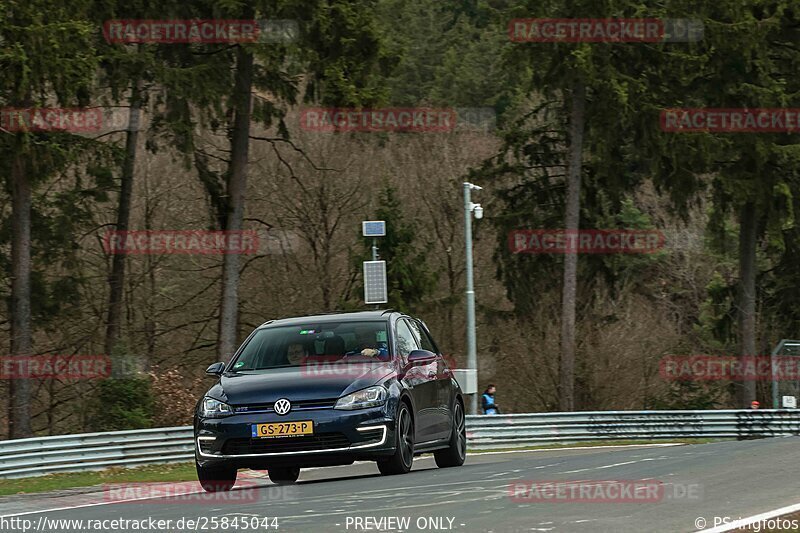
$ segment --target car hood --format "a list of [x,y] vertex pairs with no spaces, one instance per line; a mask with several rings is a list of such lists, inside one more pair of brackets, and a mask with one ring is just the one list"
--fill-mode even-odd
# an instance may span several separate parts
[[222,375],[219,381],[206,395],[232,405],[248,405],[270,403],[284,397],[292,401],[334,399],[350,393],[376,384],[394,372],[394,367],[390,362],[382,363],[325,365],[311,368],[305,367],[278,368],[270,370],[226,373]]

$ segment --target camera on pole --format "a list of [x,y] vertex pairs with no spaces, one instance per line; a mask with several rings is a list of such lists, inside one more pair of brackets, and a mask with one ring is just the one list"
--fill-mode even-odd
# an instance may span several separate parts
[[463,182],[465,230],[466,295],[467,313],[466,327],[467,339],[467,363],[466,368],[455,371],[455,376],[465,394],[469,397],[468,412],[472,414],[478,414],[477,359],[475,305],[475,297],[473,275],[472,232],[472,215],[477,219],[482,219],[484,214],[481,204],[471,202],[471,191],[481,191],[483,187],[467,182]]

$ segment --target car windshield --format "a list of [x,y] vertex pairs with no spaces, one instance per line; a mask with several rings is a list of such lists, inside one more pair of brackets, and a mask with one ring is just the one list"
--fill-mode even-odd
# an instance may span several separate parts
[[251,338],[232,366],[232,371],[266,370],[276,368],[336,363],[364,363],[389,361],[387,325],[386,321],[348,321],[346,322],[330,322],[310,323],[297,326],[278,326],[261,329]]

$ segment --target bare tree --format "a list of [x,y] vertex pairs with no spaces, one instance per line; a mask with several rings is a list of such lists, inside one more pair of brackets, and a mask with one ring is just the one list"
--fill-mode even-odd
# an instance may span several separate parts
[[[240,46],[237,53],[233,106],[234,116],[231,137],[231,160],[227,177],[228,210],[225,230],[229,232],[242,230],[247,179],[247,172],[252,100],[251,92],[254,63],[253,53]],[[240,262],[239,253],[225,253],[223,261],[223,271],[217,354],[221,361],[231,356],[237,347]]]
[[[740,278],[738,300],[738,312],[740,344],[739,353],[741,357],[751,357],[756,355],[756,256],[757,230],[757,213],[755,204],[751,201],[745,203],[741,209],[740,218],[739,261]],[[756,383],[752,380],[744,380],[738,387],[739,407],[748,408],[751,402],[756,399]]]
[[[32,351],[31,306],[31,204],[32,188],[27,166],[24,147],[19,146],[14,151],[11,172],[12,211],[11,278],[11,336],[10,349],[12,357],[19,358],[30,356]],[[31,385],[29,379],[11,379],[10,384],[10,405],[9,428],[10,438],[22,438],[32,436],[31,421]]]
[[[563,282],[560,375],[560,410],[565,411],[572,411],[575,407],[574,385],[575,381],[576,325],[577,251],[565,254]],[[580,201],[583,135],[584,131],[585,87],[581,81],[576,80],[573,85],[571,101],[569,156],[565,218],[565,228],[568,233],[579,230],[580,216]]]
[[[118,202],[116,228],[117,232],[124,232],[128,230],[131,210],[131,204],[141,113],[141,88],[138,83],[134,82],[131,87],[128,129],[126,136],[125,154],[121,174],[120,192]],[[112,254],[112,267],[109,279],[109,304],[106,325],[106,333],[104,346],[106,354],[111,354],[119,336],[120,328],[120,319],[123,301],[123,290],[125,283],[125,276],[126,256],[122,253]]]

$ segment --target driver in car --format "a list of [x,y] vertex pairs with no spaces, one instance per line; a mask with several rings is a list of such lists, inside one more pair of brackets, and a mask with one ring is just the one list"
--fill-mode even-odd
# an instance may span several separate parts
[[375,340],[375,332],[369,328],[360,327],[354,330],[357,342],[357,348],[345,354],[348,356],[360,355],[366,357],[378,357],[382,358],[388,356],[388,346],[386,342],[379,342]]

